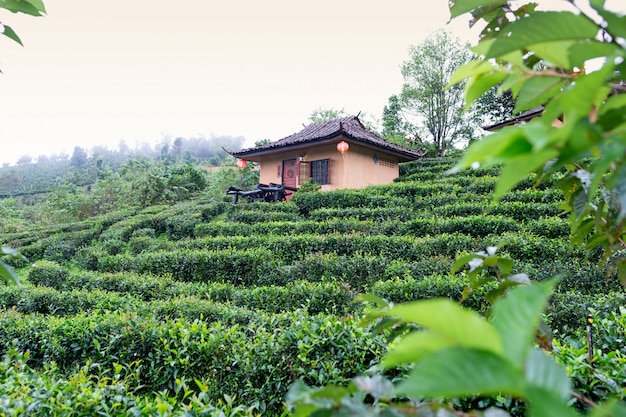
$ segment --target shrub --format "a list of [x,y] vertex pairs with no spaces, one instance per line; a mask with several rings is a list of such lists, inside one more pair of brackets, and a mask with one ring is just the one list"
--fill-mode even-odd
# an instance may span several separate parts
[[500,234],[506,232],[514,232],[520,229],[519,223],[514,220],[508,218],[496,216],[488,216],[481,215],[477,216],[473,216],[457,217],[444,220],[439,223],[439,227],[442,233],[460,233],[477,237],[483,237],[492,234]]
[[378,222],[384,222],[398,220],[403,221],[407,221],[414,218],[414,214],[404,207],[387,207],[371,208],[323,208],[317,209],[309,213],[309,219],[313,221],[320,222],[333,219],[355,219],[360,221],[367,220],[372,220]]
[[80,314],[60,319],[53,316],[25,315],[10,311],[0,318],[0,353],[14,349],[24,352],[29,349],[31,365],[40,370],[46,363],[55,362],[61,372],[67,373],[90,362],[110,370],[117,364],[131,364],[140,359],[140,369],[117,368],[121,379],[134,375],[137,384],[152,392],[168,391],[169,395],[176,394],[180,381],[198,379],[204,389],[192,388],[196,393],[205,392],[209,401],[216,401],[226,395],[236,396],[243,404],[256,402],[264,413],[274,415],[281,412],[283,398],[289,385],[299,379],[309,384],[342,383],[371,367],[386,348],[378,337],[373,338],[352,317],[341,319],[324,316],[309,316],[301,311],[268,317],[247,327],[233,326],[182,319],[164,321],[131,313],[116,313]]
[[62,289],[66,288],[69,271],[65,268],[55,262],[42,260],[33,264],[28,274],[28,280],[35,285],[42,285],[58,289]]
[[[69,375],[62,374],[54,363],[41,370],[32,369],[28,364],[29,353],[21,353],[11,349],[0,362],[0,378],[3,382],[3,399],[0,410],[4,415],[54,416],[94,415],[124,417],[130,415],[162,415],[175,416],[204,415],[208,417],[220,417],[226,415],[233,417],[252,417],[255,413],[255,407],[235,406],[228,396],[226,400],[220,399],[212,405],[205,391],[193,392],[183,380],[178,386],[182,399],[162,393],[143,395],[138,393],[139,387],[133,373],[141,370],[138,362],[127,364],[115,364],[109,367],[104,367],[99,364],[87,364]],[[119,371],[124,370],[124,377]]]
[[[461,300],[466,284],[463,280],[455,277],[444,275],[432,275],[426,277],[414,278],[410,276],[383,281],[379,281],[372,285],[370,292],[382,298],[394,303],[400,303],[433,298],[442,297],[449,298],[455,301]],[[475,293],[465,301],[464,305],[479,311],[487,311],[487,303],[483,297]]]
[[592,311],[599,316],[606,316],[614,312],[619,312],[619,308],[626,305],[626,294],[622,291],[609,291],[599,294],[582,294],[576,291],[571,290],[566,292],[559,292],[554,294],[551,299],[550,308],[546,315],[548,324],[557,333],[562,336],[575,335],[579,334],[584,329],[587,315]]
[[[607,314],[594,314],[594,319],[592,327],[593,341],[593,362],[589,364],[588,355],[588,345],[580,341],[586,337],[569,337],[562,341],[553,341],[555,359],[566,368],[577,393],[596,403],[611,399],[615,399],[622,402],[626,401],[626,392],[623,388],[626,384],[626,350],[624,343],[626,336],[626,311],[622,307],[619,312],[614,311]],[[588,411],[589,405],[578,398],[574,404],[577,408]]]

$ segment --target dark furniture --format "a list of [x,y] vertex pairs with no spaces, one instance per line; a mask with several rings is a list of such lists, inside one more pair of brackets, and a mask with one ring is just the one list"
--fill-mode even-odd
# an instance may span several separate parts
[[255,189],[247,191],[232,186],[228,188],[227,193],[229,195],[233,195],[235,205],[238,202],[240,197],[252,202],[256,201],[271,202],[286,201],[287,197],[297,190],[297,188],[287,186],[280,184],[270,183],[269,185],[265,184],[259,184]]

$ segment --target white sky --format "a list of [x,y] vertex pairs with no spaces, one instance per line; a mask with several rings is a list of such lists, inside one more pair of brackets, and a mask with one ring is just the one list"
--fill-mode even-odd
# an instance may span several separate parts
[[131,147],[140,142],[156,143],[166,135],[172,138],[220,135],[245,136],[247,146],[260,139],[276,140],[300,130],[315,108],[343,108],[349,113],[366,112],[379,118],[389,97],[401,90],[400,64],[408,58],[408,46],[419,44],[432,32],[443,27],[474,43],[467,30],[467,18],[458,18],[448,27],[447,1],[391,0],[384,2],[369,0],[319,0],[312,2],[292,0],[179,0],[174,2],[159,0],[110,0],[106,2],[58,0],[46,0],[47,16],[37,18],[0,11],[0,20],[13,28],[24,42],[24,48],[5,37],[0,37],[0,126],[0,162],[15,162],[20,156],[72,152],[75,145],[87,148],[100,144],[114,149],[123,138]]

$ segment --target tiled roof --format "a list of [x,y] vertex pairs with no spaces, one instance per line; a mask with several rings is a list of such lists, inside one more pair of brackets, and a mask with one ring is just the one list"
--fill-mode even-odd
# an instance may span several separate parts
[[519,124],[519,123],[528,121],[542,114],[545,106],[539,106],[524,112],[513,118],[491,125],[482,127],[484,130],[491,131],[497,130],[503,127],[508,126]]
[[418,159],[424,155],[417,150],[405,148],[387,141],[365,128],[357,116],[349,116],[342,118],[328,121],[307,126],[301,131],[276,141],[267,144],[252,148],[229,152],[232,156],[243,157],[253,154],[270,152],[274,150],[278,151],[287,148],[307,144],[312,144],[332,139],[336,137],[343,136],[354,141],[362,144],[384,149],[406,161]]

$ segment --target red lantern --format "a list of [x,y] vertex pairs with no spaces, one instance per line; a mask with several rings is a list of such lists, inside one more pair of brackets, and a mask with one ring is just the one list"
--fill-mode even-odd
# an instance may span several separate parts
[[337,144],[337,149],[342,155],[348,151],[349,149],[349,145],[347,142],[343,141],[342,141]]
[[247,161],[242,159],[238,159],[237,162],[237,164],[238,168],[242,169],[246,168],[247,164]]

